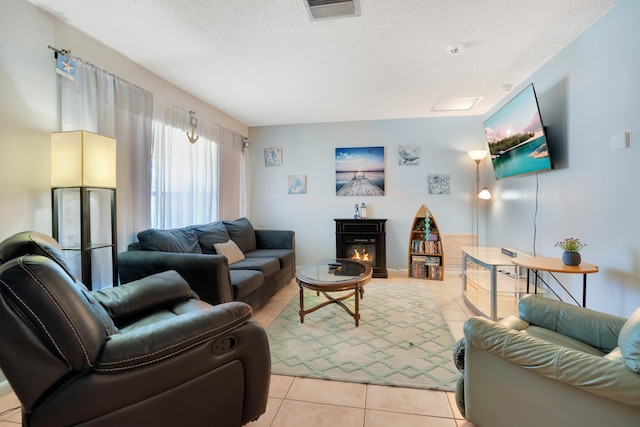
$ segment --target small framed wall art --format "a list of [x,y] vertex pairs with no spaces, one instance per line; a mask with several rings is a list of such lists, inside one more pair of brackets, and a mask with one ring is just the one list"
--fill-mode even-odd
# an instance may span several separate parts
[[279,166],[283,166],[283,154],[282,147],[278,147],[274,148],[264,148],[264,158],[266,167]]
[[429,194],[450,194],[450,174],[428,174],[428,186]]
[[307,175],[288,175],[288,194],[307,194]]
[[400,145],[399,150],[399,165],[402,166],[415,165],[419,165],[420,155],[420,147],[417,145]]

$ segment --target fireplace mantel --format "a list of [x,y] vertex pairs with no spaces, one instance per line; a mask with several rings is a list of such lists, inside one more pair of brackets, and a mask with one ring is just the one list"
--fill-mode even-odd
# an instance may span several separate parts
[[386,266],[386,223],[387,219],[376,219],[372,218],[362,219],[347,218],[345,219],[334,219],[336,223],[336,258],[351,258],[350,247],[357,246],[369,247],[374,248],[375,253],[373,259],[370,263],[373,269],[373,277],[378,278],[387,278],[388,274]]

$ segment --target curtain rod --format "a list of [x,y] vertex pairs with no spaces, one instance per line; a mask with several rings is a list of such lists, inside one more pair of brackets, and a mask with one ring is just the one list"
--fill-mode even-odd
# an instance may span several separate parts
[[58,54],[65,56],[69,56],[71,52],[71,50],[65,49],[56,49],[56,48],[49,45],[47,47],[55,52],[55,56],[57,59]]
[[[86,61],[81,58],[77,58],[83,63],[90,66],[100,70],[126,83],[143,91],[150,93],[155,98],[157,97],[151,92],[122,78],[108,71],[101,69],[93,64]],[[68,49],[58,49],[48,44],[48,48],[54,51],[56,59],[58,55],[70,56],[72,50]],[[244,137],[244,135],[239,134],[218,124],[212,123],[215,126],[222,128],[242,137]],[[195,114],[195,111],[189,111],[190,114]]]

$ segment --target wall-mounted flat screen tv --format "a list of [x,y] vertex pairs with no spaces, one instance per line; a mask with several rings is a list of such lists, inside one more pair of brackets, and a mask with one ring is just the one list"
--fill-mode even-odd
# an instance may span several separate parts
[[496,179],[500,179],[517,175],[529,174],[552,169],[552,164],[548,148],[547,141],[533,85],[532,83],[484,122],[485,133]]

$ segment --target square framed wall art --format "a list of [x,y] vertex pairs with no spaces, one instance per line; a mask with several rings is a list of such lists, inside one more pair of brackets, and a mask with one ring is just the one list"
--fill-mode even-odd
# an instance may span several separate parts
[[419,165],[420,155],[420,146],[416,145],[400,145],[399,150],[399,166]]
[[347,148],[335,148],[336,176],[336,196],[385,196],[384,147],[351,147]]
[[274,148],[265,148],[264,153],[265,167],[279,166],[283,166],[283,152],[282,147],[278,147]]
[[297,194],[295,195],[303,194],[307,194],[307,175],[288,175],[288,194]]
[[450,194],[450,174],[429,174],[428,177],[428,188],[429,194]]

